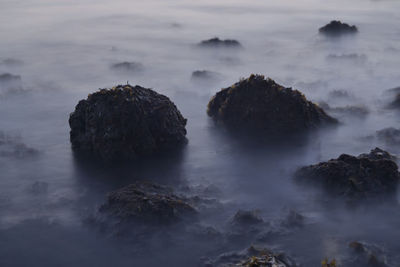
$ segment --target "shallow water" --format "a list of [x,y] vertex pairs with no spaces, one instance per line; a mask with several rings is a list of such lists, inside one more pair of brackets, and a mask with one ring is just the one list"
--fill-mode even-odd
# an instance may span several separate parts
[[[238,209],[259,209],[265,219],[282,217],[286,209],[294,209],[307,217],[307,225],[299,231],[275,241],[265,242],[262,246],[275,247],[288,253],[306,266],[318,266],[324,257],[345,258],[348,241],[360,240],[385,246],[392,266],[398,266],[400,212],[396,207],[372,208],[355,212],[344,208],[322,206],[312,197],[313,193],[293,185],[291,174],[297,167],[336,157],[342,153],[357,154],[367,152],[377,145],[396,154],[400,149],[366,137],[385,127],[399,127],[398,113],[385,109],[385,90],[400,85],[398,69],[400,57],[399,1],[336,0],[264,1],[204,1],[196,2],[183,0],[115,1],[60,1],[0,0],[0,61],[9,58],[21,60],[24,64],[0,64],[0,72],[21,75],[21,90],[6,90],[0,83],[0,130],[17,143],[22,143],[37,152],[0,156],[0,266],[159,266],[195,266],[202,255],[212,257],[224,251],[210,243],[178,238],[165,247],[161,241],[147,254],[132,251],[135,246],[110,238],[84,223],[103,201],[106,193],[136,180],[149,179],[176,187],[216,186],[221,193],[217,196],[223,207],[201,220],[206,224],[221,230]],[[181,155],[111,173],[101,170],[86,169],[76,163],[70,148],[68,118],[78,101],[97,89],[128,83],[151,88],[170,97],[188,120],[188,144]],[[263,74],[286,86],[301,90],[310,100],[327,102],[330,106],[363,105],[370,111],[366,117],[343,116],[339,127],[319,134],[301,145],[285,145],[257,148],[237,143],[215,127],[206,114],[206,106],[211,96],[222,87],[227,87],[252,73]],[[333,19],[339,19],[359,27],[358,35],[334,40],[318,35],[318,29]],[[214,37],[238,39],[245,48],[238,51],[204,50],[195,46],[198,41]],[[190,79],[192,71],[205,69],[221,73],[221,79],[212,83],[196,83]],[[112,70],[110,65],[123,61],[133,61],[143,63],[144,71],[137,73],[123,73]],[[337,89],[349,91],[350,99],[331,98],[328,93]],[[246,240],[225,249],[244,249],[252,244]],[[332,59],[332,55],[340,55],[358,54],[358,58]]]

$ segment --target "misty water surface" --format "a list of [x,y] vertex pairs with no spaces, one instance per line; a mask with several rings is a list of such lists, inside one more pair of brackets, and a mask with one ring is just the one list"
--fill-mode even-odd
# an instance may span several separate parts
[[[400,148],[386,146],[373,137],[376,131],[388,127],[399,127],[399,117],[395,111],[385,109],[385,90],[400,85],[399,67],[400,61],[400,1],[339,0],[221,1],[155,0],[144,1],[68,0],[0,0],[0,74],[9,73],[21,76],[21,81],[12,86],[0,84],[0,132],[12,150],[15,146],[20,153],[7,153],[9,148],[0,145],[0,266],[196,266],[202,256],[214,257],[226,250],[213,248],[213,242],[198,242],[177,234],[168,241],[154,241],[154,248],[137,252],[134,242],[127,244],[98,231],[85,222],[105,200],[106,193],[137,180],[148,179],[177,188],[186,186],[194,188],[211,186],[217,188],[220,208],[201,219],[204,224],[222,230],[238,209],[259,209],[265,220],[279,218],[292,208],[307,217],[306,226],[290,235],[261,245],[284,251],[306,266],[318,266],[324,257],[345,259],[348,242],[356,240],[374,243],[384,247],[393,266],[399,266],[400,214],[398,208],[380,206],[354,211],[342,207],[324,206],[312,196],[317,193],[298,188],[292,181],[292,172],[300,166],[338,157],[342,153],[358,155],[379,146],[395,154]],[[68,118],[78,101],[100,88],[106,88],[127,83],[154,89],[170,97],[188,120],[188,144],[179,156],[133,166],[129,170],[108,172],[101,169],[84,169],[75,161],[70,147]],[[336,115],[342,123],[338,127],[311,137],[304,143],[259,147],[239,143],[217,129],[206,115],[206,106],[211,96],[223,87],[227,87],[252,73],[264,74],[283,85],[301,90],[311,101],[328,103],[331,107],[362,106],[370,112],[364,116]],[[319,35],[318,28],[336,18],[358,26],[359,34],[333,40]],[[244,48],[239,50],[198,49],[197,42],[217,36],[239,40]],[[191,72],[202,69],[218,72],[221,78],[208,84],[191,81]],[[123,72],[113,70],[110,65],[125,61],[142,63],[143,71]],[[250,247],[251,241],[233,243],[226,251]],[[333,97],[332,90],[346,90],[351,97]]]

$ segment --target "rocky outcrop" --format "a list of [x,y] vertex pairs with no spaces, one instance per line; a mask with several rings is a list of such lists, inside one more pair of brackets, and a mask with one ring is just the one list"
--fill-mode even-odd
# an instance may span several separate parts
[[271,79],[266,79],[261,75],[251,75],[248,79],[244,79],[233,85],[218,92],[209,102],[207,113],[216,121],[236,130],[278,134],[291,134],[319,128],[323,125],[335,124],[338,121],[326,114],[322,108],[307,100],[305,96],[299,91],[284,87],[276,83]]
[[295,174],[296,181],[309,184],[323,188],[325,192],[333,196],[341,196],[349,200],[382,199],[394,199],[398,183],[400,178],[397,165],[394,160],[395,158],[387,152],[375,147],[369,154],[362,154],[357,157],[345,154],[340,155],[337,159],[334,159],[314,165],[301,168]]
[[103,214],[122,223],[128,223],[132,222],[137,223],[144,223],[154,225],[166,225],[186,219],[191,218],[197,214],[196,210],[189,204],[187,199],[174,194],[172,189],[156,184],[149,182],[137,182],[110,193],[105,204],[101,206],[99,210],[101,214]]
[[186,120],[169,98],[154,91],[138,86],[120,85],[111,89],[103,89],[88,96],[87,100],[81,100],[76,107],[74,112],[70,114],[69,122],[71,129],[70,138],[74,151],[88,154],[105,161],[115,161],[135,158],[174,148],[186,142]]
[[331,22],[323,27],[320,28],[319,31],[322,34],[330,36],[338,36],[348,34],[354,34],[358,32],[358,30],[356,26],[350,26],[350,25],[346,23],[342,23],[341,21],[331,21]]
[[223,48],[221,47],[230,48],[240,48],[243,46],[236,40],[230,39],[222,40],[216,37],[211,39],[202,41],[199,44],[200,47],[215,48]]

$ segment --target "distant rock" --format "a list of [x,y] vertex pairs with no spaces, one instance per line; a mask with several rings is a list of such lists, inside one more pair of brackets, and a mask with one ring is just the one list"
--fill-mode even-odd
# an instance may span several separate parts
[[249,226],[262,223],[264,222],[262,218],[260,217],[259,212],[260,211],[254,210],[246,211],[242,210],[238,210],[232,219],[231,222],[233,225],[240,226]]
[[329,92],[329,97],[332,98],[344,99],[353,98],[353,97],[348,91],[344,90],[333,90]]
[[392,128],[394,127],[388,127],[390,128],[385,128],[376,132],[377,139],[385,143],[386,145],[391,146],[399,146],[400,144],[400,129]]
[[71,129],[70,138],[74,151],[90,155],[105,161],[117,161],[136,158],[175,148],[187,142],[185,125],[186,121],[177,108],[169,98],[154,91],[138,86],[120,85],[110,89],[102,89],[96,93],[90,94],[86,100],[81,100],[76,107],[74,112],[70,114],[69,122]]
[[20,82],[21,80],[21,76],[17,75],[15,75],[8,73],[2,73],[4,74],[0,74],[0,83],[5,83]]
[[173,193],[172,189],[156,184],[149,182],[137,182],[110,193],[105,204],[100,207],[99,212],[121,223],[128,223],[132,222],[137,223],[143,223],[155,225],[166,225],[191,218],[197,214],[196,210],[192,207],[184,197],[181,197]]
[[295,173],[295,177],[298,182],[309,184],[321,188],[332,196],[343,197],[348,200],[356,200],[375,199],[390,200],[394,198],[396,194],[397,187],[400,177],[397,164],[395,162],[395,157],[379,148],[376,148],[368,154],[362,154],[357,157],[345,154],[340,155],[338,158],[301,168]]
[[17,59],[9,58],[5,58],[7,59],[0,60],[0,65],[4,65],[10,67],[15,67],[22,66],[24,64],[23,61]]
[[140,63],[136,62],[120,62],[122,63],[118,63],[111,65],[111,68],[117,71],[130,72],[140,72],[144,70],[144,66]]
[[342,23],[341,21],[331,21],[331,22],[323,27],[320,28],[319,31],[322,34],[330,36],[338,36],[348,34],[354,34],[358,32],[358,30],[356,26],[350,26],[350,25],[346,23]]
[[326,114],[322,108],[307,100],[303,94],[296,90],[290,88],[286,88],[276,83],[271,79],[266,79],[261,75],[251,75],[248,79],[244,79],[233,85],[218,92],[209,102],[207,112],[215,121],[235,130],[274,134],[291,134],[316,129],[324,125],[329,125],[336,124],[337,120]]
[[355,256],[351,261],[352,266],[356,266],[377,267],[388,267],[386,260],[386,256],[384,250],[380,247],[376,245],[363,242],[354,241],[349,244],[349,247],[352,251]]
[[24,158],[34,156],[38,154],[38,151],[32,148],[21,142],[18,138],[8,135],[4,132],[0,132],[0,157],[5,157]]
[[243,46],[236,40],[230,39],[222,40],[216,37],[211,39],[202,41],[199,44],[199,46],[203,47],[214,48],[223,48],[221,47],[230,48],[240,48]]
[[195,82],[213,82],[218,81],[221,77],[219,73],[211,71],[203,70],[196,70],[198,71],[194,71],[191,76],[191,80]]
[[332,107],[328,104],[325,102],[320,102],[319,104],[327,113],[340,119],[344,117],[354,117],[358,118],[363,119],[368,116],[370,112],[367,107],[362,105],[358,106],[349,106],[351,105],[340,107]]

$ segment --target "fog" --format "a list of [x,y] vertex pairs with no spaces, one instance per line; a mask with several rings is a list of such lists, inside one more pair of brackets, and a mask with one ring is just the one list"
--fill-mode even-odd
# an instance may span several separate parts
[[[105,1],[0,0],[0,74],[7,73],[21,76],[13,82],[0,82],[0,266],[197,266],[202,257],[215,257],[222,253],[247,248],[256,241],[250,238],[224,243],[219,240],[193,236],[183,229],[163,230],[144,246],[142,240],[112,237],[86,222],[105,200],[106,193],[138,180],[148,179],[180,190],[188,186],[194,194],[207,188],[216,188],[212,195],[218,203],[200,218],[200,225],[210,226],[223,233],[236,211],[258,209],[265,221],[275,221],[285,217],[290,209],[307,217],[305,226],[287,235],[258,242],[263,246],[283,251],[305,266],[318,266],[326,256],[346,263],[348,242],[364,241],[384,248],[389,266],[399,266],[400,214],[398,207],[380,205],[351,210],[339,202],[326,206],[319,197],[320,192],[293,184],[293,173],[298,167],[338,157],[342,152],[354,155],[367,152],[378,146],[394,154],[400,153],[400,147],[389,145],[376,138],[376,131],[389,127],[399,128],[398,113],[385,107],[390,99],[385,90],[400,86],[399,66],[400,62],[400,1],[338,0],[257,1],[253,0],[205,1],[169,0],[129,1],[125,0]],[[126,83],[151,88],[169,97],[188,120],[187,129],[189,142],[180,154],[116,170],[83,166],[75,159],[70,147],[68,118],[78,101],[96,90]],[[305,140],[260,146],[236,140],[214,125],[205,112],[211,96],[252,73],[262,74],[287,87],[298,89],[314,102],[328,104],[332,111],[327,111],[342,122],[337,128],[319,132]],[[318,34],[318,28],[337,18],[359,28],[359,34],[332,39]],[[195,44],[214,37],[239,40],[243,49],[202,49]],[[218,73],[218,79],[207,82],[197,82],[190,77],[195,70],[208,70]],[[142,70],[117,71],[111,65],[122,62],[135,62],[141,64]],[[361,106],[368,111],[361,116],[335,108]],[[343,91],[345,96],[334,94],[335,89]]]

